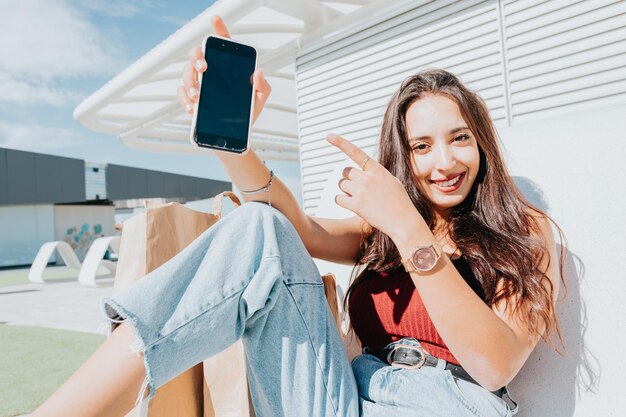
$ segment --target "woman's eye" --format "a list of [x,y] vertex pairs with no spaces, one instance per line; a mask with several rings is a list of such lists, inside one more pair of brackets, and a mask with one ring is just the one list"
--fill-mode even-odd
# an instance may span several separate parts
[[421,151],[426,150],[426,149],[428,145],[424,144],[418,144],[414,146],[413,145],[412,150],[417,151]]
[[[414,151],[421,152],[426,151],[429,147],[429,145],[425,143],[421,143],[414,145],[411,149]],[[471,137],[467,134],[464,134],[454,137],[454,141],[465,142],[463,141],[468,141]]]

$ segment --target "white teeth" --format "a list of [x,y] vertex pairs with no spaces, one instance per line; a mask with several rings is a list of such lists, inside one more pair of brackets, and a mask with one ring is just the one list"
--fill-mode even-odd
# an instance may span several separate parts
[[460,173],[457,177],[451,180],[443,182],[436,182],[436,184],[442,187],[448,187],[453,185],[457,183],[459,180],[461,176]]

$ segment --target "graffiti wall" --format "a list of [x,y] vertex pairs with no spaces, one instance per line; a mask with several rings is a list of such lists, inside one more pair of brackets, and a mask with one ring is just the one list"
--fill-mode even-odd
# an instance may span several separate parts
[[114,207],[110,206],[100,206],[78,205],[74,206],[66,205],[61,206],[55,206],[55,238],[66,242],[72,247],[81,261],[83,260],[92,242],[99,237],[115,235],[114,220]]

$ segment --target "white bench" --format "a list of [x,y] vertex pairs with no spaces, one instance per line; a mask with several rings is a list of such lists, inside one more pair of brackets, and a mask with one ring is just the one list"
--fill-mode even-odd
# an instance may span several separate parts
[[50,259],[54,252],[58,252],[66,266],[72,269],[79,271],[78,280],[81,285],[88,286],[96,286],[96,277],[113,277],[116,269],[116,262],[103,259],[109,247],[115,252],[119,252],[120,236],[109,236],[96,239],[92,244],[82,264],[76,254],[69,244],[63,241],[57,241],[47,242],[42,245],[35,258],[29,271],[29,281],[35,283],[45,283],[43,275]]

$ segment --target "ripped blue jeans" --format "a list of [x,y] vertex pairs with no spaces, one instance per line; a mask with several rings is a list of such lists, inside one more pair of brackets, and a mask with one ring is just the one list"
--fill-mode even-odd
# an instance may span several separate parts
[[[478,396],[476,401],[487,404],[481,409],[463,406],[463,400],[450,384],[444,371],[435,368],[397,372],[370,355],[363,354],[350,363],[326,300],[320,273],[289,220],[277,210],[262,203],[247,203],[225,216],[171,260],[119,293],[103,299],[103,311],[112,322],[128,321],[137,336],[137,350],[143,352],[146,374],[145,385],[149,390],[148,399],[143,402],[145,410],[156,389],[191,367],[242,339],[246,356],[249,387],[255,413],[258,417],[293,416],[376,417],[389,416],[506,416],[509,410],[498,403],[499,408],[485,402],[490,397]],[[421,413],[409,401],[429,403],[427,415]],[[386,401],[398,397],[394,392],[406,393],[405,401]],[[388,385],[391,375],[402,378]],[[440,383],[433,385],[433,374]],[[453,403],[443,407],[441,401]]]
[[116,295],[103,299],[103,308],[108,318],[115,322],[121,318],[128,321],[138,337],[139,350],[143,352],[149,390],[148,402],[154,395],[155,390],[190,367],[223,350],[241,338],[246,356],[250,392],[256,416],[358,416],[358,398],[355,380],[344,348],[326,299],[320,273],[289,220],[277,210],[261,203],[247,203],[226,215],[176,256],[131,286]]

